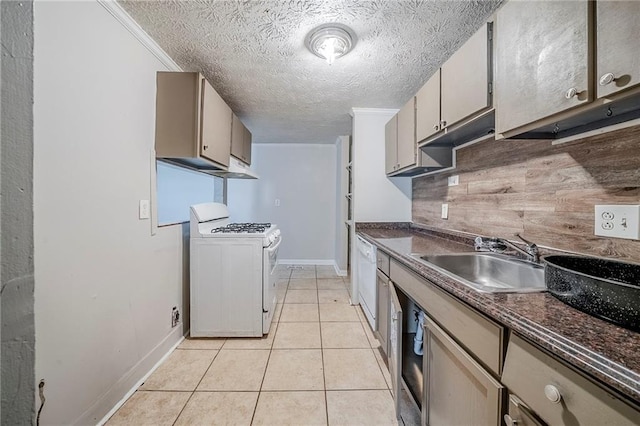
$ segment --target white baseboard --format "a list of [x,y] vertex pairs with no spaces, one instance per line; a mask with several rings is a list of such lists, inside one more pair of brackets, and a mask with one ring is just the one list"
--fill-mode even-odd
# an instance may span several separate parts
[[180,323],[154,348],[134,366],[106,392],[86,411],[72,424],[96,424],[100,426],[104,424],[128,399],[139,387],[159,366],[185,338],[182,332],[182,323]]
[[333,266],[338,276],[347,276],[347,270],[341,270],[333,259],[279,259],[277,264],[290,265],[314,265],[329,266]]
[[333,265],[337,275],[340,276],[347,276],[348,271],[346,270],[341,270],[335,261],[334,261]]
[[294,265],[327,265],[332,266],[336,263],[334,259],[279,259],[277,264]]

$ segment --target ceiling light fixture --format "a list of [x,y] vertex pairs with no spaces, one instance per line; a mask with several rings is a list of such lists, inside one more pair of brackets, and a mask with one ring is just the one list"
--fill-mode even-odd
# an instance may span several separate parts
[[356,39],[355,35],[351,29],[345,25],[332,23],[333,24],[325,24],[315,28],[307,36],[305,42],[306,46],[311,52],[327,61],[331,65],[335,60],[347,54],[356,44]]

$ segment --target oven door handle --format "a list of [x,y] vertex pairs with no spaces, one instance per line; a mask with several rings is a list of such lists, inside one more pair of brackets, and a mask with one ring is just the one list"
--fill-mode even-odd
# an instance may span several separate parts
[[273,245],[267,247],[266,250],[269,253],[271,253],[278,249],[278,248],[282,241],[282,238],[280,237],[275,245],[271,244]]

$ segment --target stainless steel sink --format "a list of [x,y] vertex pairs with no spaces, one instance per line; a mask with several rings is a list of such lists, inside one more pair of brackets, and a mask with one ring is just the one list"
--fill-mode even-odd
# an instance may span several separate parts
[[546,291],[544,269],[541,265],[503,255],[491,253],[466,253],[458,254],[415,256],[436,269],[459,280],[468,286],[478,291],[491,293],[504,292],[512,292],[519,293]]

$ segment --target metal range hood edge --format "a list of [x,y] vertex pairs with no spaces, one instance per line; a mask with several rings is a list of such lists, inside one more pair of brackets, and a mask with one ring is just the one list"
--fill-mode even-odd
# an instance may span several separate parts
[[258,179],[258,175],[245,164],[232,156],[229,160],[229,165],[226,170],[216,163],[207,160],[200,157],[194,158],[170,157],[157,157],[157,160],[183,168],[223,178],[238,179]]
[[259,179],[258,175],[247,165],[241,161],[233,157],[230,157],[228,169],[226,170],[218,170],[211,172],[211,174],[219,177],[233,179]]

